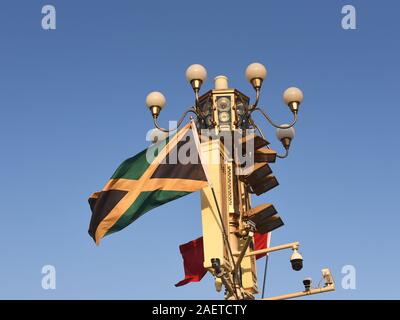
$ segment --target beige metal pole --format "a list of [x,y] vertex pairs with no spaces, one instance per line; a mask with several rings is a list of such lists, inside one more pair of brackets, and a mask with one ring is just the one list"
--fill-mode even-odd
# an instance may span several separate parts
[[326,286],[327,287],[311,289],[307,291],[297,292],[283,295],[272,297],[261,299],[259,300],[281,300],[288,299],[305,296],[317,294],[327,292],[334,291],[335,289],[334,283],[330,285]]
[[[291,243],[285,244],[277,246],[259,250],[253,251],[246,254],[245,253],[245,257],[250,256],[252,256],[260,254],[268,253],[281,250],[288,249],[298,249],[299,247],[299,242],[293,242]],[[241,254],[237,252],[235,254],[234,252],[234,256],[238,256]]]

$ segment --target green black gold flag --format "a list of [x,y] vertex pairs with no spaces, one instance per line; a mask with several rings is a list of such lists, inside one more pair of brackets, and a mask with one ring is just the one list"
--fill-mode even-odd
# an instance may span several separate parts
[[[207,175],[199,158],[198,149],[198,137],[192,121],[192,129],[190,122],[175,134],[160,142],[153,145],[131,158],[124,161],[114,173],[102,191],[92,194],[89,199],[92,215],[89,228],[89,233],[97,244],[105,236],[124,228],[148,211],[161,205],[208,186]],[[183,157],[186,161],[181,161]],[[149,161],[152,154],[153,158]]]

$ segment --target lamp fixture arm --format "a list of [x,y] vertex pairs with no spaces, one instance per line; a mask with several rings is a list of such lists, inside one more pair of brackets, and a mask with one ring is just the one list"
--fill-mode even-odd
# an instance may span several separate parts
[[250,123],[260,134],[263,139],[266,140],[266,139],[262,131],[259,127],[250,116],[248,119]]
[[282,155],[277,154],[276,156],[281,159],[283,159],[287,157],[289,153],[289,149],[287,148],[285,148],[285,153]]
[[270,124],[276,128],[285,129],[287,129],[293,127],[296,123],[298,118],[298,114],[297,112],[293,112],[294,117],[293,118],[292,122],[288,125],[278,125],[267,115],[265,111],[258,107],[254,108],[255,109],[250,110],[250,114],[251,113],[255,111],[259,111],[267,120]]
[[256,97],[255,100],[254,104],[251,105],[249,109],[250,113],[251,112],[257,108],[259,102],[260,96],[260,92],[261,92],[260,88],[255,88]]
[[194,89],[195,97],[195,107],[196,115],[201,118],[204,119],[205,119],[205,116],[200,107],[199,98],[199,89]]
[[154,124],[157,129],[163,132],[169,133],[170,132],[177,130],[181,125],[187,114],[191,112],[197,115],[198,117],[198,115],[195,108],[193,107],[190,108],[184,112],[182,116],[179,120],[176,127],[173,129],[167,129],[160,127],[157,121],[157,117],[154,116],[153,119]]
[[[248,117],[249,121],[257,130],[260,134],[263,139],[265,140],[265,137],[262,131],[259,127],[254,121],[251,117]],[[289,148],[285,148],[285,153],[282,155],[277,154],[277,157],[281,159],[288,157],[289,153]]]

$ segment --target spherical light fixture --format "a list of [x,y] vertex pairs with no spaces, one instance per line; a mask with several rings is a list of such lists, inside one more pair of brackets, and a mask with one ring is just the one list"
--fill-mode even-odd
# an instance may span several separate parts
[[199,64],[194,64],[190,66],[189,66],[186,71],[186,77],[188,82],[190,83],[194,90],[199,90],[201,86],[205,81],[207,77],[207,71],[204,66],[203,66]]
[[288,105],[291,110],[293,113],[298,112],[299,105],[300,105],[303,100],[304,96],[302,91],[296,87],[291,87],[287,89],[286,89],[283,94],[283,99],[286,105]]
[[165,106],[166,102],[165,96],[160,92],[156,91],[149,93],[146,98],[146,104],[147,106],[150,110],[154,118],[157,118],[162,108]]
[[246,69],[245,74],[248,81],[253,85],[254,89],[259,90],[261,87],[263,81],[266,77],[267,75],[267,71],[264,65],[260,63],[251,63]]
[[[293,127],[289,127],[291,128],[278,128],[276,131],[276,135],[279,140],[285,139],[286,138],[293,139],[295,135],[295,131]],[[288,126],[288,124],[283,124],[282,127]]]
[[[286,150],[288,150],[290,146],[291,141],[293,140],[295,135],[295,131],[293,127],[289,127],[291,128],[278,128],[276,131],[276,135],[278,139],[279,139]],[[284,124],[280,127],[284,127],[289,125],[288,124]]]

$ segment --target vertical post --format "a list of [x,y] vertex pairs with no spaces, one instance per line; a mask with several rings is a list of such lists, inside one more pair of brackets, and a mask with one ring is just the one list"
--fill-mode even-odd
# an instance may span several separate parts
[[[201,192],[202,224],[203,232],[204,254],[204,267],[211,271],[212,269],[211,259],[219,259],[223,269],[230,269],[231,265],[228,253],[224,244],[223,233],[223,228],[227,229],[227,221],[223,219],[222,225],[219,217],[217,208],[212,191],[210,187],[206,187]],[[202,143],[201,146],[204,161],[213,184],[215,195],[221,211],[223,212],[224,208],[223,203],[224,198],[223,193],[222,172],[223,174],[223,163],[221,163],[220,144],[220,140],[211,140]]]
[[[215,133],[214,138],[209,141],[202,141],[201,150],[203,157],[207,161],[206,165],[215,193],[215,201],[210,187],[204,188],[201,193],[204,252],[204,267],[211,272],[215,272],[212,267],[211,259],[219,259],[222,272],[228,273],[235,288],[236,294],[227,293],[225,299],[254,299],[253,293],[258,293],[255,257],[247,254],[252,251],[254,246],[253,239],[246,243],[242,218],[244,213],[250,209],[249,194],[244,184],[236,174],[236,165],[232,150],[225,150],[225,146],[229,148],[234,146],[226,140],[234,141],[234,134],[236,133],[238,120],[236,112],[236,99],[238,92],[234,89],[229,89],[227,77],[219,76],[216,80],[215,89],[203,99],[208,99],[212,107],[210,111],[215,122],[205,127]],[[230,251],[239,252],[246,244],[248,246],[240,264],[235,273],[233,269],[238,258],[237,256],[230,257]],[[218,216],[218,212],[216,203],[219,206],[222,219]],[[224,243],[224,230],[228,239]],[[215,286],[219,289],[220,280]]]

